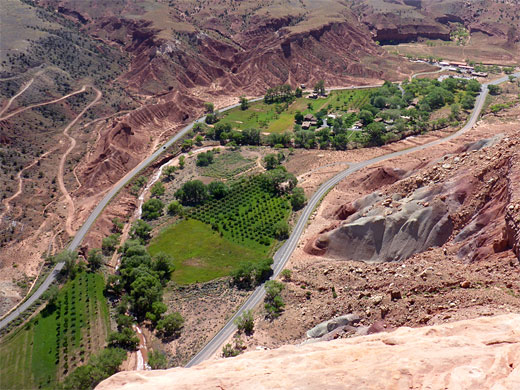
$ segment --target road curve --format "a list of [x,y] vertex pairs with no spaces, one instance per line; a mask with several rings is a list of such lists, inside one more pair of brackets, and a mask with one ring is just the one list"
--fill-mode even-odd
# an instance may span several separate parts
[[[487,86],[499,84],[508,80],[507,76],[482,85],[482,92],[477,97],[474,109],[470,117],[465,126],[458,131],[445,138],[439,139],[426,144],[395,152],[358,163],[353,164],[347,169],[341,172],[320,186],[316,193],[312,195],[303,211],[302,215],[297,222],[289,238],[279,250],[274,254],[273,275],[271,279],[275,279],[283,269],[296,247],[307,222],[315,208],[326,193],[336,185],[350,175],[364,168],[377,163],[397,157],[423,150],[453,139],[465,133],[473,128],[483,108],[488,92]],[[218,333],[210,340],[206,346],[193,357],[185,367],[190,367],[196,365],[209,358],[216,353],[225,341],[235,332],[236,328],[234,322],[244,311],[252,309],[261,302],[265,294],[264,285],[258,287],[234,315]],[[516,77],[520,77],[520,72],[515,74]]]
[[[161,154],[192,129],[195,124],[204,122],[205,115],[185,127],[159,148],[151,155],[135,167],[116,183],[95,208],[81,227],[76,233],[71,242],[67,248],[69,250],[76,250],[91,227],[97,218],[115,195],[137,175],[156,159]],[[65,263],[61,262],[56,264],[54,268],[49,275],[36,291],[24,302],[6,316],[0,320],[0,331],[38,300],[55,280]],[[237,103],[221,110],[223,112],[237,107],[241,104]],[[253,102],[261,100],[264,98],[257,98],[249,100]]]
[[[326,192],[346,177],[362,168],[381,161],[430,147],[456,137],[472,128],[478,118],[488,92],[486,86],[490,84],[499,84],[506,81],[507,76],[483,85],[483,90],[478,98],[473,112],[466,126],[449,137],[424,145],[380,157],[350,166],[347,170],[340,173],[322,185],[309,201],[293,230],[290,237],[277,252],[274,256],[274,271],[273,278],[278,276],[295,248],[306,223],[314,208]],[[161,154],[192,129],[196,123],[202,123],[205,119],[205,115],[183,128],[155,152],[135,167],[116,183],[95,208],[78,231],[67,248],[69,250],[76,250],[87,233],[97,218],[115,195],[138,174],[150,164]],[[235,330],[234,320],[245,311],[253,308],[263,299],[265,292],[263,286],[259,286],[229,321],[217,334],[186,366],[189,367],[197,364],[214,354],[220,347],[224,341],[232,335]],[[56,264],[53,270],[36,291],[24,302],[0,321],[0,331],[38,300],[56,279],[65,263],[61,262]],[[223,112],[239,106],[238,103],[220,110]],[[259,101],[263,98],[250,99],[251,102]],[[516,73],[515,77],[520,77],[520,73]]]

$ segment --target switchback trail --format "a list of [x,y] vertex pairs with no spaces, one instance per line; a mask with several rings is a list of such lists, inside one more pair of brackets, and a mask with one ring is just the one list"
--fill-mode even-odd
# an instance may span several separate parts
[[76,145],[76,140],[69,135],[69,131],[85,113],[89,109],[101,99],[102,95],[101,91],[94,87],[92,87],[96,93],[95,99],[86,106],[84,108],[65,128],[63,132],[70,142],[70,146],[62,156],[60,160],[57,177],[58,185],[68,204],[67,217],[65,227],[68,235],[73,237],[75,233],[72,227],[72,221],[75,209],[74,203],[64,183],[64,169],[66,160],[71,151],[73,150]]
[[[469,120],[463,128],[445,139],[441,139],[428,144],[417,146],[413,148],[385,155],[365,162],[354,164],[322,185],[309,201],[289,238],[274,256],[274,271],[273,278],[278,276],[295,248],[310,215],[323,196],[333,187],[342,180],[353,173],[365,167],[388,159],[428,148],[459,136],[473,127],[482,109],[488,92],[487,85],[495,85],[507,81],[506,76],[483,85],[483,90],[478,97],[475,107]],[[73,238],[67,249],[76,250],[90,228],[106,206],[115,195],[137,175],[165,151],[192,129],[195,124],[204,122],[206,116],[203,116],[183,128],[162,146],[141,162],[116,183],[94,209]],[[187,367],[195,365],[212,356],[233,333],[236,328],[233,321],[246,310],[252,309],[263,299],[265,292],[263,285],[258,287],[228,322],[192,360],[188,363]],[[0,330],[6,326],[39,299],[54,281],[65,264],[60,261],[55,267],[50,274],[30,298],[25,301],[15,310],[0,321]],[[238,103],[220,110],[223,112],[239,106]],[[262,100],[262,98],[249,100],[253,102]],[[520,78],[520,72],[513,75]]]
[[[30,109],[59,102],[77,94],[82,93],[86,91],[86,85],[83,85],[80,89],[72,92],[59,98],[53,100],[35,104],[20,108],[4,116],[0,117],[0,121],[8,119],[15,115],[20,114],[20,113]],[[2,113],[3,115],[3,110]]]

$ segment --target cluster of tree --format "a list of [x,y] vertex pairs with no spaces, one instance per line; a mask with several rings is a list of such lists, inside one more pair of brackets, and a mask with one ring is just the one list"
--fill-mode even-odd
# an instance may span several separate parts
[[282,194],[286,194],[291,193],[297,184],[297,180],[295,176],[287,171],[284,166],[279,166],[260,175],[261,182],[265,189],[273,193]]
[[199,205],[212,198],[217,199],[221,199],[229,193],[229,187],[224,183],[217,180],[206,185],[199,180],[193,180],[185,183],[180,189],[175,192],[175,197],[180,201],[182,205],[189,206],[194,206]]
[[198,154],[197,157],[196,165],[201,167],[206,166],[207,166],[213,163],[214,159],[214,154],[212,151],[209,151]]
[[145,220],[153,220],[158,218],[163,215],[164,204],[160,199],[152,198],[142,204],[142,218]]
[[264,101],[266,104],[281,103],[290,102],[294,100],[295,96],[290,85],[285,84],[268,89],[264,97]]
[[110,275],[107,281],[106,291],[111,294],[120,297],[120,302],[117,307],[118,316],[116,321],[118,325],[118,331],[112,333],[109,337],[109,344],[115,346],[127,349],[132,349],[136,347],[135,334],[131,328],[134,316],[139,321],[148,320],[156,328],[159,335],[165,338],[176,337],[183,327],[183,318],[177,313],[164,315],[168,308],[162,301],[163,288],[169,281],[174,270],[173,259],[168,254],[160,253],[152,258],[140,240],[129,240],[123,245],[119,275]]
[[207,138],[213,140],[220,141],[223,145],[229,142],[233,142],[237,145],[260,145],[261,141],[261,137],[259,129],[245,129],[241,131],[232,130],[232,126],[228,123],[218,123],[212,128],[208,128],[204,130]]
[[278,152],[278,154],[270,153],[272,154],[267,154],[263,159],[264,166],[267,170],[271,170],[274,169],[279,166],[285,160],[285,156],[283,152]]
[[232,284],[242,289],[249,289],[257,286],[269,279],[273,272],[272,268],[273,260],[272,258],[268,258],[254,262],[243,262],[236,270],[231,273]]
[[96,354],[91,356],[88,363],[75,369],[71,374],[67,376],[63,384],[63,390],[88,390],[93,389],[103,380],[113,375],[119,371],[119,367],[126,358],[127,355],[125,350],[121,348],[108,347]]

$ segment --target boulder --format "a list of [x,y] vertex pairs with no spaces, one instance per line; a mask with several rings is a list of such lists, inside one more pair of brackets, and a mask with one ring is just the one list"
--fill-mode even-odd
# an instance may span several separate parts
[[354,314],[347,314],[321,323],[317,325],[313,328],[309,330],[306,334],[308,338],[317,338],[321,337],[339,327],[346,326],[351,326],[356,323],[360,321],[360,317]]

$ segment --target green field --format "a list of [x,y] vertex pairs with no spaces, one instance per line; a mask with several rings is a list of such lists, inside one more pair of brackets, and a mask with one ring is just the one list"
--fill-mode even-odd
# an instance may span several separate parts
[[160,252],[164,252],[173,256],[175,263],[175,270],[172,276],[174,282],[180,284],[187,284],[207,281],[227,275],[242,262],[266,258],[265,251],[245,247],[237,244],[222,236],[208,225],[197,220],[189,219],[170,226],[162,231],[150,244],[149,251],[152,256]]
[[253,160],[243,157],[240,151],[224,151],[216,155],[212,164],[208,166],[199,168],[201,175],[209,177],[231,179],[237,175],[253,167],[255,164]]
[[152,240],[148,248],[149,253],[153,256],[163,251],[174,258],[175,270],[171,279],[180,285],[207,281],[227,275],[244,262],[253,262],[265,259],[276,241],[274,237],[274,225],[280,221],[286,221],[291,211],[287,197],[277,195],[268,191],[262,186],[259,176],[240,180],[232,185],[229,193],[221,199],[212,199],[201,205],[188,209],[186,219],[164,229]]
[[81,273],[73,281],[69,281],[61,290],[56,301],[54,309],[45,309],[27,324],[5,337],[0,343],[0,389],[31,389],[36,388],[53,389],[58,387],[58,381],[71,372],[73,368],[87,361],[90,353],[95,352],[104,345],[109,326],[108,306],[103,295],[104,281],[102,275]]
[[[276,133],[281,133],[288,130],[292,130],[294,123],[294,116],[298,110],[304,114],[315,113],[330,106],[330,111],[341,114],[350,110],[354,110],[358,109],[369,102],[371,93],[375,89],[360,89],[358,90],[343,90],[333,91],[325,98],[315,99],[309,99],[305,97],[295,99],[289,106],[287,110],[277,113],[277,104],[266,104],[262,101],[253,103],[252,102],[247,110],[242,110],[238,107],[223,113],[219,123],[228,123],[237,129],[258,128],[263,132]],[[307,107],[310,103],[312,108]]]

